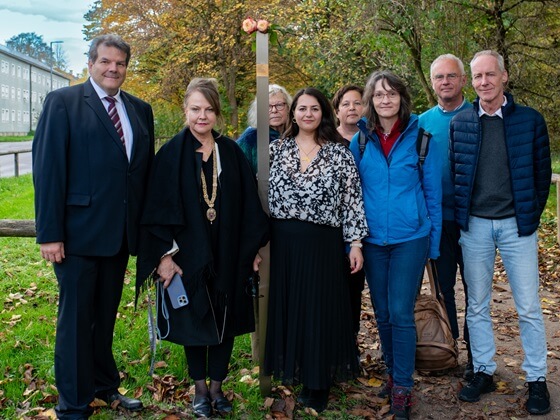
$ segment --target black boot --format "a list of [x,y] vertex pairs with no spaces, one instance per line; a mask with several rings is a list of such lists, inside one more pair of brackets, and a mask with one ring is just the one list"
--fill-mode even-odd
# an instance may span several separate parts
[[327,389],[315,390],[309,390],[309,396],[304,404],[305,407],[309,407],[314,409],[318,413],[322,413],[327,407],[330,390],[328,387]]

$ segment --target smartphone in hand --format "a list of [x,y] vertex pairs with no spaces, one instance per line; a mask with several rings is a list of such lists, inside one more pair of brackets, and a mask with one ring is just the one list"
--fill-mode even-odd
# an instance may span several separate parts
[[189,302],[183,282],[181,276],[176,272],[171,282],[167,288],[167,291],[172,304],[173,308],[177,309],[186,306]]

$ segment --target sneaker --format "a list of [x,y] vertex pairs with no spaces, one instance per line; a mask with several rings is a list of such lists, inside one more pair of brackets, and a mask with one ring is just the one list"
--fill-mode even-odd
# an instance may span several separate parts
[[529,413],[532,414],[540,415],[549,413],[551,411],[550,400],[550,395],[547,388],[546,380],[544,377],[540,377],[535,381],[529,382],[527,383],[529,396],[526,404],[526,408]]
[[476,402],[480,400],[480,395],[486,393],[490,392],[496,389],[495,385],[493,382],[493,376],[485,373],[481,371],[477,371],[474,375],[473,379],[469,383],[468,385],[461,390],[458,396],[460,400],[468,402]]
[[393,414],[395,419],[400,420],[408,420],[409,418],[411,402],[411,391],[408,387],[394,386],[393,385],[391,395],[391,408],[390,413]]
[[380,398],[384,398],[391,397],[391,394],[393,386],[393,379],[391,375],[388,375],[388,378],[384,386],[381,390],[377,395]]

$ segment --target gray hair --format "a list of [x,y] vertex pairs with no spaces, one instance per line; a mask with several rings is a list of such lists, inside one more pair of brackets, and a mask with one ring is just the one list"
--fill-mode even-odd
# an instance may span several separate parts
[[441,61],[446,60],[451,60],[455,61],[459,68],[462,76],[466,75],[463,62],[457,57],[455,55],[451,54],[444,54],[439,56],[431,63],[430,70],[430,78],[434,77],[433,76],[433,70],[436,65],[437,64]]
[[[269,97],[273,95],[279,94],[283,95],[285,101],[289,110],[291,106],[292,102],[292,98],[285,88],[279,85],[275,84],[269,84]],[[257,126],[257,101],[256,97],[252,102],[248,111],[247,118],[248,126],[255,127]]]
[[130,60],[131,54],[131,49],[129,44],[124,41],[121,37],[115,34],[104,34],[106,35],[101,35],[93,39],[89,49],[88,56],[89,60],[93,63],[95,63],[98,57],[98,49],[100,45],[104,45],[108,47],[113,47],[118,49],[126,54],[126,65],[128,66]]
[[490,56],[495,57],[498,63],[499,69],[502,73],[506,71],[503,56],[497,52],[492,50],[482,50],[484,51],[477,52],[474,56],[470,63],[471,69],[473,64],[476,59],[482,56]]

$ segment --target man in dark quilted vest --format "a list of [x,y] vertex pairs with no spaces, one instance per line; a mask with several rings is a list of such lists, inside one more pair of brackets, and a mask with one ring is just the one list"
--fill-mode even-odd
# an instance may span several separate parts
[[493,375],[496,369],[495,347],[490,309],[493,276],[496,251],[500,251],[519,317],[520,334],[525,357],[521,367],[525,370],[529,393],[526,408],[530,414],[547,414],[550,410],[550,399],[546,384],[547,364],[547,348],[544,324],[538,291],[539,287],[537,229],[549,192],[551,177],[550,145],[546,124],[541,114],[532,108],[516,104],[511,94],[503,92],[508,76],[502,56],[493,51],[480,51],[471,61],[472,84],[478,96],[470,108],[453,117],[450,128],[450,155],[455,194],[455,218],[461,229],[460,242],[463,254],[465,279],[468,287],[468,301],[467,318],[475,376],[459,393],[459,399],[469,402],[479,401],[480,395],[495,390]]

